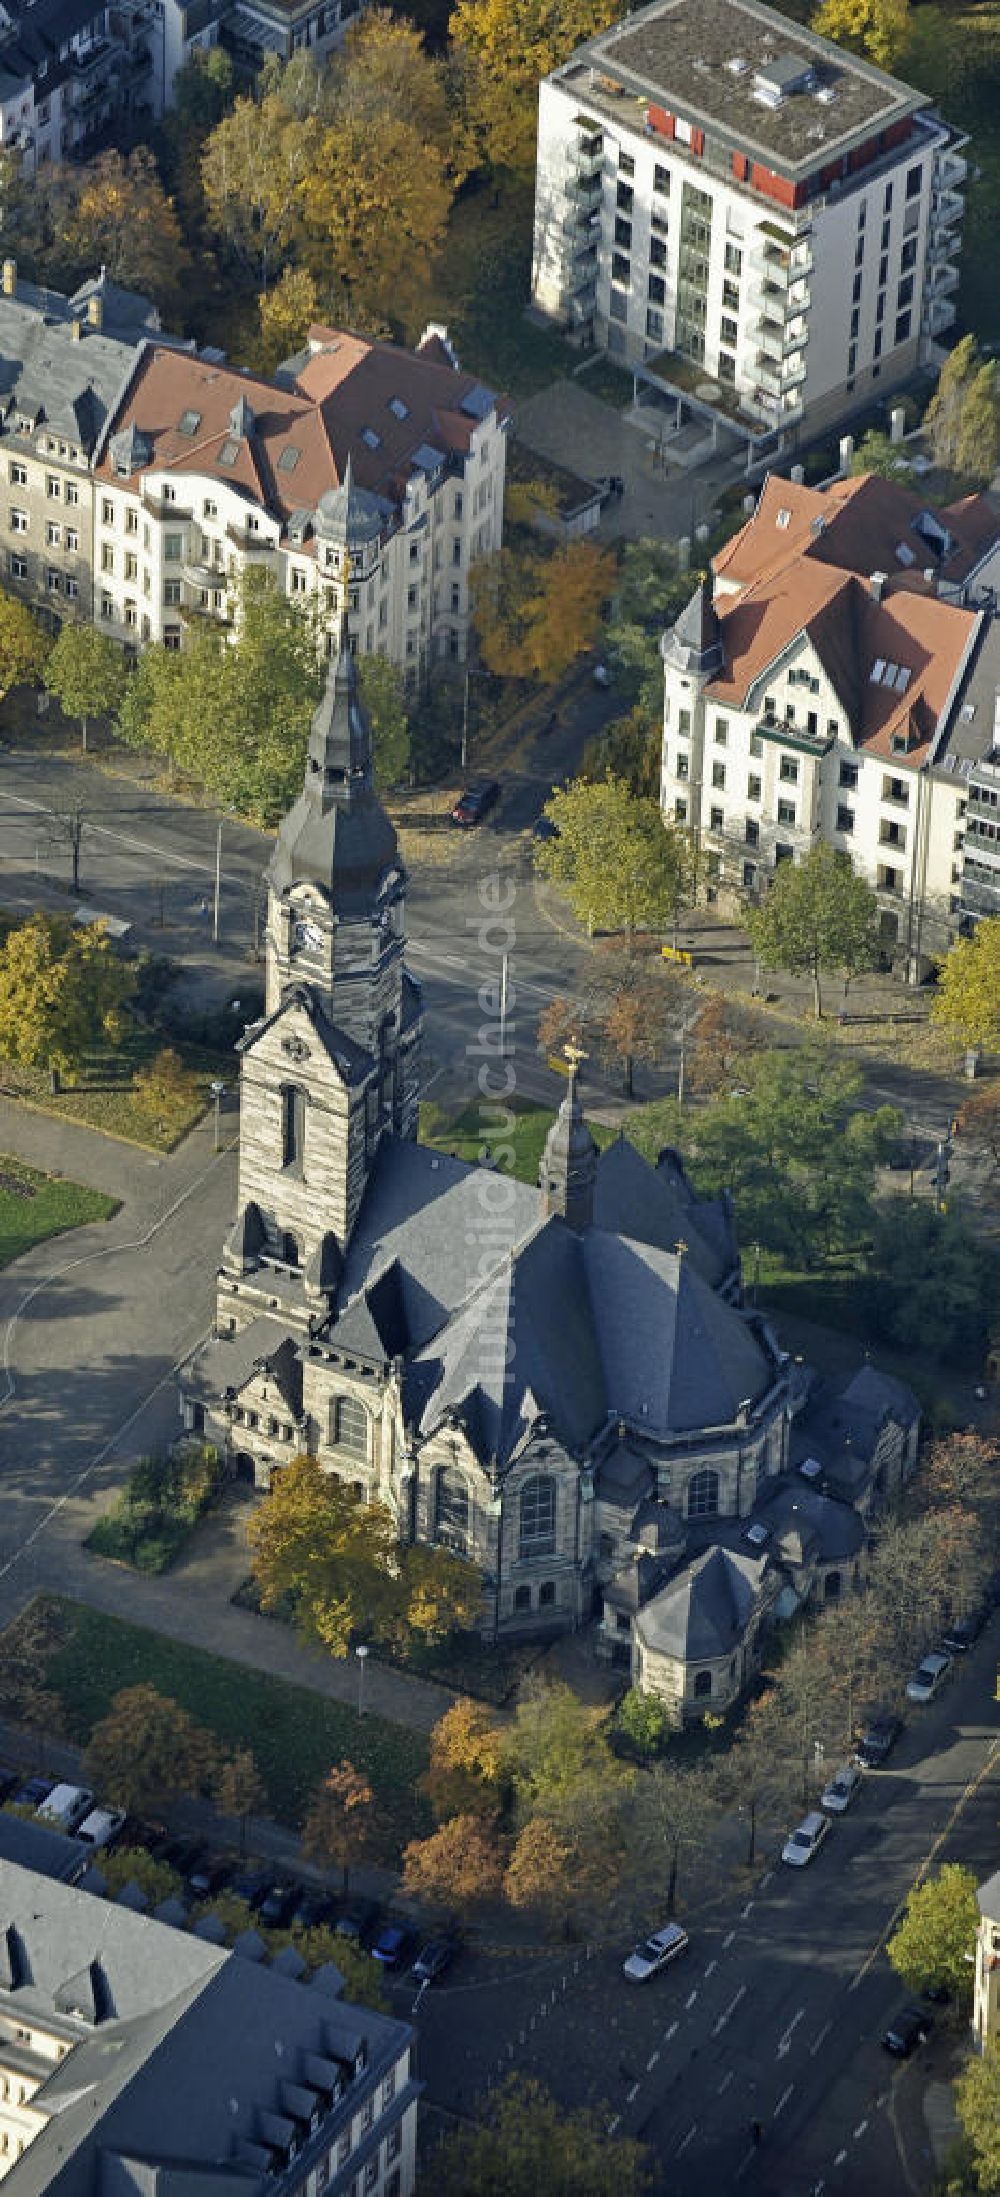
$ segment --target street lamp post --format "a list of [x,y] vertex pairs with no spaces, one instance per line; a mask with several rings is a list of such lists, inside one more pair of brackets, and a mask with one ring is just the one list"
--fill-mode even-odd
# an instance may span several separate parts
[[218,945],[219,939],[222,841],[222,818],[220,817],[217,824],[214,882],[213,913],[213,944]]
[[226,1084],[220,1080],[213,1080],[210,1085],[210,1090],[214,1103],[214,1149],[217,1154],[221,1147],[221,1103],[226,1091]]
[[365,1663],[369,1652],[367,1644],[361,1643],[356,1648],[356,1655],[358,1663],[358,1714],[360,1718],[364,1713],[364,1687]]

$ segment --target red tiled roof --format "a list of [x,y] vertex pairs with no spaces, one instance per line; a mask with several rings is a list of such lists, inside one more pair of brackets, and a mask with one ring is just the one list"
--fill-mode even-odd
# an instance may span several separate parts
[[[929,506],[920,493],[872,473],[836,481],[825,492],[768,475],[754,515],[713,561],[716,574],[728,583],[751,585],[804,557],[861,575],[884,570],[895,587],[929,593],[923,572],[931,564],[951,582],[959,583],[1000,536],[1000,517],[984,495],[971,496],[933,513],[953,537],[956,547],[940,567],[913,527],[913,520]],[[915,554],[910,567],[898,560],[896,550],[904,542]]]
[[[285,388],[190,353],[149,346],[110,427],[114,435],[134,424],[152,445],[148,470],[213,473],[286,521],[294,510],[315,509],[323,493],[340,485],[350,455],[355,482],[397,504],[421,444],[439,450],[443,456],[467,452],[477,419],[461,405],[479,387],[475,377],[455,370],[439,340],[413,353],[322,326],[310,330],[310,353],[291,387]],[[231,441],[230,415],[241,399],[253,410],[253,429],[239,443],[230,463],[220,463],[222,450]],[[197,417],[195,431],[182,434],[179,423],[186,413]],[[109,480],[115,472],[107,451],[98,475]],[[298,451],[293,467],[280,464],[283,454]],[[498,415],[505,417],[505,405],[496,399]]]

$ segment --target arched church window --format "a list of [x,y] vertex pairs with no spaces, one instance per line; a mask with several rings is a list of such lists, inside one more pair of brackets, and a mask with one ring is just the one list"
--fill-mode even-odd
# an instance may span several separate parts
[[687,1494],[687,1515],[689,1519],[718,1515],[719,1505],[719,1475],[715,1470],[703,1469],[693,1474],[688,1483]]
[[294,1085],[282,1086],[281,1096],[282,1110],[282,1165],[286,1170],[301,1172],[303,1164],[305,1129],[306,1093],[301,1087]]
[[300,1263],[300,1248],[298,1239],[293,1232],[284,1232],[282,1239],[282,1259],[285,1264],[294,1268],[298,1267]]
[[368,1414],[362,1404],[352,1397],[341,1396],[334,1399],[331,1409],[331,1440],[333,1444],[355,1456],[367,1458],[368,1450]]
[[454,1468],[445,1466],[438,1469],[435,1479],[434,1500],[434,1538],[439,1543],[464,1555],[467,1549],[469,1520],[469,1497],[466,1483],[462,1475]]
[[702,1669],[695,1674],[694,1685],[694,1698],[701,1699],[710,1697],[712,1692],[712,1673],[710,1669]]
[[520,1492],[519,1509],[519,1554],[522,1559],[552,1554],[555,1549],[556,1509],[556,1485],[553,1476],[538,1474],[526,1480]]

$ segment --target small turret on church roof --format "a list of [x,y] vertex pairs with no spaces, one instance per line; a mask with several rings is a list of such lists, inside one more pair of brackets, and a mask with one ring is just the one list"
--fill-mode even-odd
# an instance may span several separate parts
[[335,907],[355,909],[361,903],[372,902],[386,873],[401,866],[395,830],[374,791],[371,729],[360,697],[354,660],[342,630],[338,653],[331,663],[324,691],[314,713],[308,743],[303,791],[280,825],[269,873],[272,888],[280,892],[297,882],[311,881],[323,886]]
[[675,623],[663,636],[661,651],[665,660],[679,668],[706,677],[714,676],[723,668],[724,656],[720,623],[714,608],[711,574],[705,574]]
[[594,1187],[598,1157],[597,1149],[584,1116],[577,1089],[578,1073],[583,1056],[576,1047],[567,1047],[569,1077],[567,1093],[546,1139],[539,1171],[539,1183],[546,1213],[560,1213],[572,1228],[579,1232],[591,1225],[593,1217]]

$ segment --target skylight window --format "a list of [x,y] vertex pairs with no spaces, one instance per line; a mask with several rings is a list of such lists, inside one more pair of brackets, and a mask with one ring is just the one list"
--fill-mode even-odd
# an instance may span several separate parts
[[218,463],[226,467],[234,466],[239,455],[240,445],[239,441],[229,436],[225,441],[219,454]]
[[388,408],[397,420],[404,421],[409,417],[409,408],[399,396],[393,395],[388,401]]
[[895,687],[897,692],[904,693],[909,685],[911,674],[909,667],[899,667],[896,672]]
[[381,438],[375,430],[369,426],[364,426],[361,431],[361,439],[370,450],[375,451],[381,448]]
[[777,517],[777,526],[783,530],[787,529],[790,523],[791,513],[789,509],[785,508],[781,508],[778,512]]
[[297,446],[289,445],[284,448],[279,457],[277,463],[278,470],[289,473],[294,470],[299,460],[301,452]]
[[870,683],[875,684],[881,684],[885,670],[885,659],[878,658],[874,661],[870,677]]
[[189,409],[183,412],[178,424],[178,430],[183,436],[193,437],[200,426],[202,415],[196,411]]

